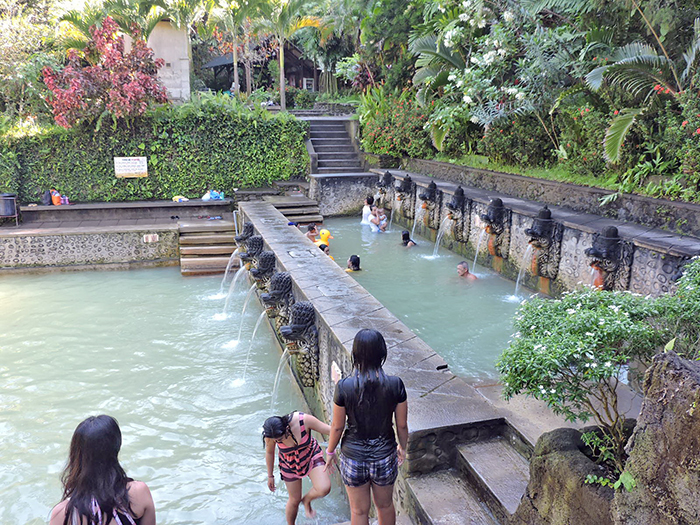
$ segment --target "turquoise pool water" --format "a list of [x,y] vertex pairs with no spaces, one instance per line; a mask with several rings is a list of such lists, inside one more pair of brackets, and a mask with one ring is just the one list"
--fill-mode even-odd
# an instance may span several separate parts
[[393,224],[391,232],[379,234],[371,232],[368,226],[362,226],[357,218],[334,218],[324,223],[334,237],[330,244],[331,254],[340,265],[345,267],[349,256],[355,254],[360,256],[363,271],[350,274],[392,312],[442,356],[457,375],[479,382],[494,382],[498,377],[494,365],[496,359],[507,345],[512,333],[512,319],[520,302],[532,292],[521,288],[519,297],[514,296],[515,284],[492,271],[481,267],[471,268],[472,260],[468,261],[470,269],[480,278],[475,281],[467,281],[456,274],[456,266],[463,258],[441,247],[437,256],[433,257],[434,243],[420,237],[416,238],[417,246],[408,249],[401,245],[401,228]]
[[[285,488],[271,494],[267,488],[261,432],[262,421],[271,414],[270,398],[280,353],[268,324],[262,325],[253,344],[245,383],[241,380],[253,327],[261,309],[256,299],[252,300],[245,315],[241,343],[236,343],[245,286],[240,286],[226,315],[222,315],[224,298],[218,295],[221,277],[182,278],[177,268],[119,272],[81,272],[0,277],[0,497],[0,523],[10,525],[44,524],[52,506],[61,499],[59,476],[67,458],[70,437],[78,423],[91,414],[107,413],[118,418],[123,433],[122,464],[130,476],[146,481],[152,490],[160,523],[169,525],[262,524],[284,523]],[[318,503],[319,523],[338,523],[350,518],[341,488],[335,485],[331,495]],[[302,398],[286,379],[280,385],[274,412],[280,414],[304,407]],[[305,519],[301,508],[298,523],[316,523]]]

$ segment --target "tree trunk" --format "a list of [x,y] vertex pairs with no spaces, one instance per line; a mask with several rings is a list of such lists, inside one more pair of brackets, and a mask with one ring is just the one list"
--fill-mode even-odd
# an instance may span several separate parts
[[252,68],[250,58],[250,44],[248,32],[246,30],[245,35],[245,40],[244,47],[246,55],[246,60],[245,58],[244,63],[246,74],[246,92],[249,97],[252,93]]
[[238,95],[240,91],[239,79],[238,62],[237,37],[234,29],[233,46],[233,60],[234,82],[235,86],[234,90],[234,94]]
[[284,39],[278,36],[279,56],[280,83],[279,90],[280,88],[280,103],[281,111],[286,111],[286,96],[285,83],[284,60]]

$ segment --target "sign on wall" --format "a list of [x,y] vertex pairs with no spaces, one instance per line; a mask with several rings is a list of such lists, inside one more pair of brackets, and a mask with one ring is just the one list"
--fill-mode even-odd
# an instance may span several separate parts
[[147,157],[114,157],[114,162],[115,174],[117,178],[127,178],[146,177],[148,176],[147,169]]

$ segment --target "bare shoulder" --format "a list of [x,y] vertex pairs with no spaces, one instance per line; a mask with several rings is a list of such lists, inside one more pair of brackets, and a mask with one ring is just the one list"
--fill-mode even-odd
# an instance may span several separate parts
[[66,507],[68,503],[67,499],[61,502],[54,507],[51,512],[50,517],[49,525],[58,525],[62,524],[65,518]]
[[129,498],[132,508],[136,515],[136,517],[141,517],[146,509],[153,506],[153,499],[149,488],[145,482],[139,481],[132,481],[127,484],[127,489],[129,494]]

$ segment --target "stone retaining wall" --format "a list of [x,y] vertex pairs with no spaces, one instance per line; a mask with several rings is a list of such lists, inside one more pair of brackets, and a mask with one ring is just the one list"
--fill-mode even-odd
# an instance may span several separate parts
[[114,227],[105,229],[95,228],[84,228],[79,232],[67,230],[24,230],[0,233],[0,273],[4,271],[40,271],[48,269],[67,269],[120,268],[136,265],[176,265],[179,261],[178,233],[177,225],[169,226],[145,227],[123,227],[117,232]]
[[377,193],[377,176],[369,173],[363,174],[310,174],[310,180],[309,197],[318,201],[321,214],[325,216],[360,215],[366,197]]
[[[379,174],[373,184],[369,176],[361,179],[361,190],[355,189],[358,184],[354,179],[335,178],[329,181],[322,174],[314,178],[314,197],[322,203],[329,202],[326,215],[340,214],[335,210],[348,210],[358,214],[362,193],[381,192],[380,205],[393,210],[393,223],[411,229],[417,214],[416,232],[434,241],[442,227],[441,245],[472,260],[476,253],[479,264],[492,268],[515,281],[520,274],[522,285],[532,289],[554,296],[595,282],[606,289],[627,290],[640,294],[656,296],[673,290],[674,279],[678,277],[685,262],[700,252],[700,239],[682,236],[662,230],[614,220],[557,206],[550,206],[552,231],[546,249],[532,249],[530,233],[542,208],[542,203],[512,197],[505,194],[465,186],[463,204],[457,209],[448,208],[457,190],[458,184],[391,168],[392,182],[388,187],[378,190]],[[619,236],[613,247],[618,256],[595,263],[599,271],[591,268],[594,258],[586,253],[604,236],[605,228],[616,226]],[[504,205],[501,224],[503,232],[488,234],[485,230],[489,223],[482,218],[489,213],[489,206],[493,198],[500,198]],[[424,202],[418,197],[427,193],[431,183],[435,183],[435,196]],[[412,182],[402,192],[396,189],[410,174]],[[518,177],[532,186],[532,180]]]
[[622,194],[614,201],[601,207],[600,199],[615,193],[613,191],[521,176],[488,170],[473,168],[442,162],[417,159],[404,159],[403,163],[404,169],[455,183],[509,195],[513,197],[569,208],[576,211],[598,215],[689,235],[700,237],[700,205],[652,198],[630,194]]

